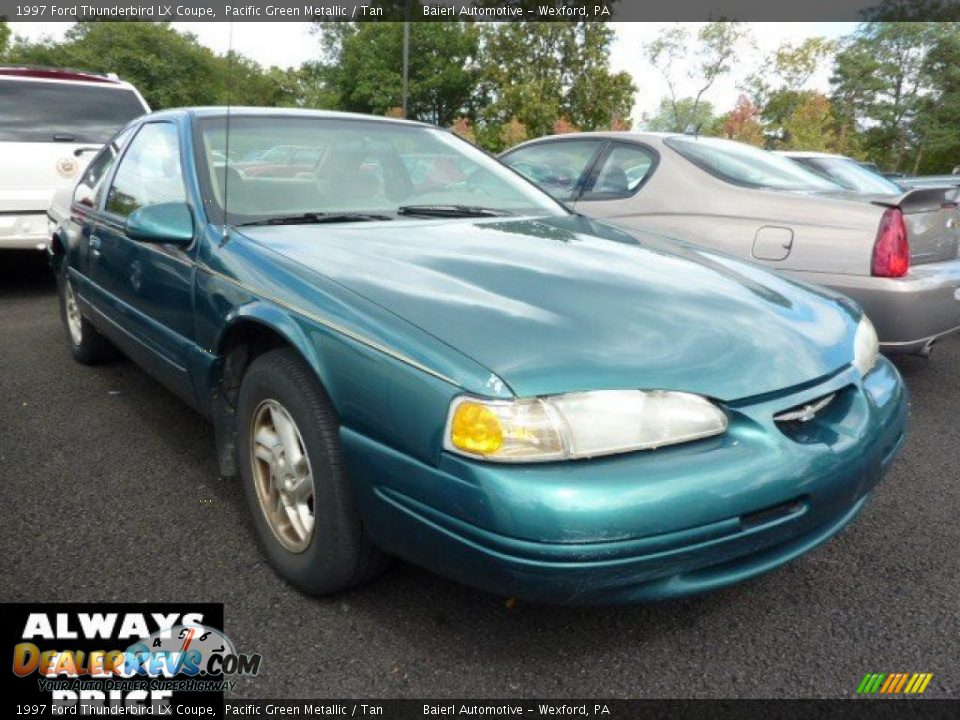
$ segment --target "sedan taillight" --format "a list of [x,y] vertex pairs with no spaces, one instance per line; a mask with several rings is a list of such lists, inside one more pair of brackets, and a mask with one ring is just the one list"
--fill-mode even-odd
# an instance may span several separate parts
[[895,278],[905,276],[909,269],[910,253],[906,227],[902,213],[899,208],[890,208],[885,211],[881,220],[873,252],[871,272],[873,276]]

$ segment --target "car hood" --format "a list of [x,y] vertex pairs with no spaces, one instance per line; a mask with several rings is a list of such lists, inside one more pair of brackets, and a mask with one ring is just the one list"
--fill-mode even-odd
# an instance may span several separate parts
[[591,389],[652,388],[690,391],[727,401],[777,391],[828,375],[851,361],[855,316],[835,295],[813,291],[747,263],[683,243],[621,230],[576,215],[562,218],[377,222],[347,225],[311,225],[243,228],[244,235],[373,301],[487,367],[521,397]]

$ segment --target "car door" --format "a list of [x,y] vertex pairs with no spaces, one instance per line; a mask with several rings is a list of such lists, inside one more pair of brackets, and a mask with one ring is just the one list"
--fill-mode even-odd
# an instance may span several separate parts
[[590,216],[600,218],[614,218],[621,215],[642,212],[642,188],[655,172],[659,159],[657,152],[646,145],[632,142],[612,141],[604,148],[602,153],[591,169],[584,183],[582,191],[574,204],[576,210]]
[[137,242],[126,233],[126,219],[138,208],[161,203],[187,201],[179,132],[175,123],[160,121],[143,124],[124,152],[115,171],[90,239],[91,279],[102,293],[107,306],[103,312],[119,332],[123,349],[162,381],[183,394],[187,386],[187,358],[194,338],[193,295],[196,243],[186,248],[168,244]]
[[[105,197],[109,178],[123,149],[135,131],[135,127],[128,127],[111,139],[91,161],[73,190],[69,211],[69,221],[61,220],[63,226],[68,232],[77,233],[79,242],[69,244],[70,252],[77,254],[71,257],[70,266],[78,270],[83,279],[89,278],[90,265],[89,242],[95,223],[99,220],[100,208]],[[79,289],[82,296],[99,308],[101,304],[96,294],[90,291],[90,284],[82,284]],[[66,215],[66,210],[57,208],[57,212]]]
[[502,161],[556,199],[565,202],[572,202],[579,196],[590,173],[603,149],[609,142],[603,138],[572,138],[567,140],[553,139],[520,147],[503,155]]

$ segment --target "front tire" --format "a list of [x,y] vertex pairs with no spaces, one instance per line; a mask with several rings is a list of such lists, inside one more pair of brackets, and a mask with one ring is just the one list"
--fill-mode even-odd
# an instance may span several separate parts
[[83,364],[93,365],[116,359],[118,352],[115,347],[104,337],[97,330],[81,313],[74,286],[69,276],[65,263],[58,277],[58,284],[60,312],[68,342],[74,359]]
[[260,544],[277,572],[302,591],[317,595],[332,594],[373,578],[385,568],[388,558],[371,543],[355,508],[339,445],[339,421],[325,392],[308,365],[292,349],[278,349],[263,354],[250,365],[242,381],[237,405],[238,427],[238,462],[249,509]]

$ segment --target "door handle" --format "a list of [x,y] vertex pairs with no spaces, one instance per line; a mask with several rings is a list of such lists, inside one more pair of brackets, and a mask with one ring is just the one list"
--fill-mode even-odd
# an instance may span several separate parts
[[90,253],[95,257],[100,257],[101,240],[97,237],[91,235],[89,241],[89,247]]

